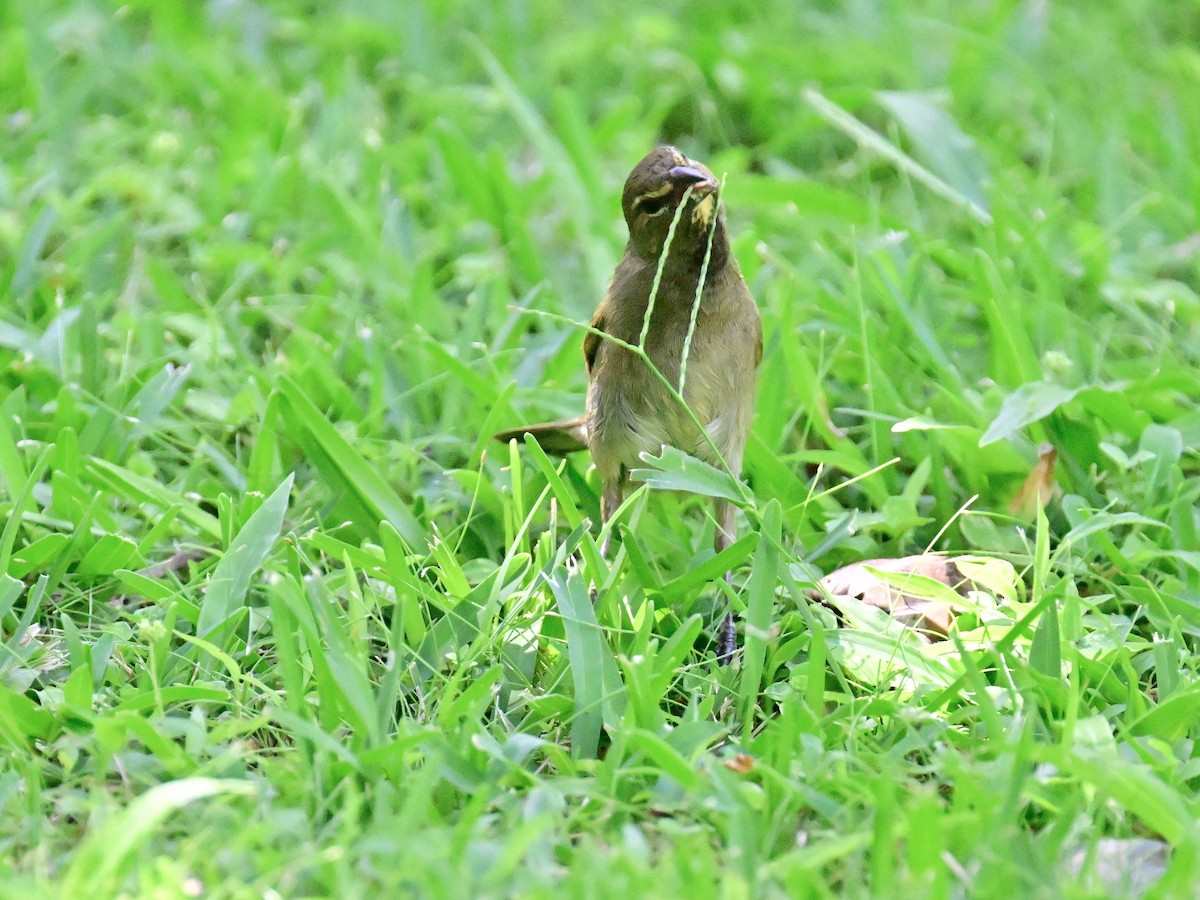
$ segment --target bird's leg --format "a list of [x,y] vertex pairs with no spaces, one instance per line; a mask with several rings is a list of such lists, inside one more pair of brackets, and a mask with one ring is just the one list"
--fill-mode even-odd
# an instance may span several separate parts
[[[608,523],[623,500],[623,490],[625,478],[625,470],[622,465],[616,478],[606,479],[602,482],[601,511],[601,521],[602,527]],[[605,536],[601,548],[601,555],[607,559],[612,535],[610,530]]]
[[[735,536],[735,507],[727,501],[718,500],[716,504],[716,513],[717,525],[714,536],[714,549],[718,554],[731,545]],[[727,606],[726,613],[718,630],[716,651],[718,660],[721,665],[727,665],[732,661],[732,657],[737,648],[737,637],[735,621],[732,609]],[[727,583],[732,583],[732,572],[727,572],[725,576]]]
[[[621,467],[616,478],[608,478],[602,479],[602,490],[600,506],[602,527],[608,523],[615,512],[622,502],[625,477],[625,468]],[[600,550],[603,558],[608,559],[608,553],[612,535],[610,530],[604,537]],[[594,579],[589,590],[591,601],[595,604],[598,593],[598,587]]]

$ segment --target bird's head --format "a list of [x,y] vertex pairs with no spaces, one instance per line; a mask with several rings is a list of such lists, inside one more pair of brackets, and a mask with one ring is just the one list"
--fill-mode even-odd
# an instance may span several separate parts
[[634,168],[626,180],[622,197],[622,209],[630,232],[630,248],[644,257],[656,258],[660,253],[676,211],[691,187],[688,206],[681,215],[672,245],[684,250],[694,250],[706,246],[713,215],[717,212],[718,181],[706,166],[688,158],[673,146],[660,146],[643,158]]

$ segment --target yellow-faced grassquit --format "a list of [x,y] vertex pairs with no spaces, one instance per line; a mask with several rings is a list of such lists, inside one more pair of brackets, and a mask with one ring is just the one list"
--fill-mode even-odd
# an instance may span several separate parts
[[[497,434],[502,442],[531,433],[547,451],[562,453],[589,448],[602,483],[601,514],[606,522],[617,508],[641,453],[657,454],[667,444],[717,466],[719,453],[736,477],[740,472],[754,407],[757,368],[763,348],[760,315],[731,251],[723,211],[717,202],[719,185],[711,170],[669,146],[660,146],[643,158],[626,178],[621,206],[630,233],[623,257],[595,314],[582,346],[589,379],[586,415],[573,419],[524,427]],[[656,369],[678,391],[688,330],[692,332],[682,396],[695,419],[639,356],[597,332],[643,349]],[[734,507],[725,500],[717,500],[715,546],[719,552],[734,539]],[[732,613],[724,618],[716,651],[726,660],[737,646]],[[707,268],[693,327],[693,308],[707,255]]]

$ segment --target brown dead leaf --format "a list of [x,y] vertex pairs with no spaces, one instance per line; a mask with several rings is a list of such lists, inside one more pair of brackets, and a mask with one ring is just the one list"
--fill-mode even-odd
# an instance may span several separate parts
[[1056,449],[1049,444],[1042,444],[1039,448],[1039,459],[1031,472],[1007,506],[1011,514],[1027,521],[1033,520],[1039,507],[1045,507],[1054,494],[1056,487],[1054,476],[1057,454]]
[[[818,588],[807,593],[814,600],[827,604],[828,596],[852,597],[868,605],[889,613],[900,623],[913,628],[929,639],[941,640],[947,635],[956,611],[949,598],[931,599],[923,589],[920,594],[905,592],[903,575],[935,581],[956,595],[965,597],[968,592],[979,587],[963,575],[956,566],[953,558],[933,555],[916,555],[895,559],[875,559],[852,564],[836,570],[820,580]],[[899,578],[880,579],[871,569],[886,573],[895,573]]]
[[739,753],[723,760],[723,765],[732,771],[744,775],[750,773],[754,767],[754,757],[745,753]]
[[196,548],[178,551],[162,562],[138,570],[136,574],[153,579],[161,579],[170,574],[181,571],[186,568],[192,563],[206,558],[211,551],[204,549]]

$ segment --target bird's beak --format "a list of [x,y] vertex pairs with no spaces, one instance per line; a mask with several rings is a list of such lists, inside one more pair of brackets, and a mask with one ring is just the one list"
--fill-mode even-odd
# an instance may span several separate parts
[[668,175],[671,181],[685,187],[692,186],[694,196],[702,196],[714,192],[718,186],[717,182],[694,167],[686,165],[679,165],[669,170]]

